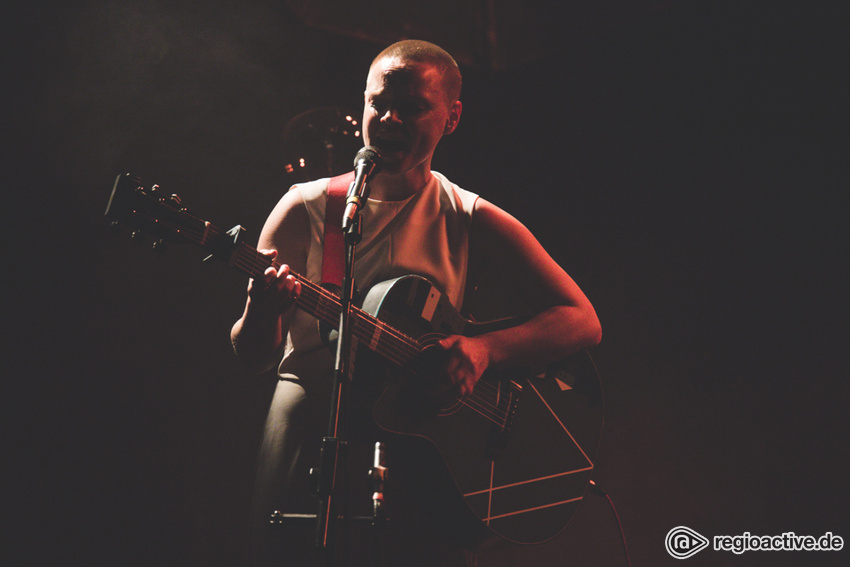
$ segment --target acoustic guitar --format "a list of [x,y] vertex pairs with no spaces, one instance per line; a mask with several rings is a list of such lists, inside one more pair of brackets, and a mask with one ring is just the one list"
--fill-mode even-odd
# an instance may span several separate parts
[[[434,379],[429,380],[428,348],[447,335],[473,336],[518,324],[517,318],[483,323],[465,319],[437,287],[421,276],[410,275],[376,284],[365,295],[361,305],[351,310],[353,340],[389,363],[396,371],[389,373],[373,409],[374,423],[387,432],[429,440],[437,449],[465,506],[488,531],[513,542],[529,544],[546,541],[561,532],[576,511],[590,480],[603,419],[601,388],[595,366],[586,351],[541,368],[520,368],[499,372],[486,372],[469,396],[461,397],[434,394]],[[158,242],[188,242],[199,246],[249,277],[258,277],[275,262],[241,240],[242,226],[225,231],[190,214],[177,196],[164,193],[156,184],[146,189],[137,176],[126,174],[117,176],[105,215],[111,220],[151,234]],[[295,305],[327,325],[338,325],[342,305],[337,294],[295,273],[302,289]]]

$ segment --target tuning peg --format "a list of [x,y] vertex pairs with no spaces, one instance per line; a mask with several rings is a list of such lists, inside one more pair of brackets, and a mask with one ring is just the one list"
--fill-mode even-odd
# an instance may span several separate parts
[[142,232],[138,230],[135,230],[130,233],[130,238],[133,240],[140,240],[142,237]]
[[173,194],[170,196],[170,200],[175,206],[179,207],[181,204],[181,199],[178,194]]
[[162,239],[157,239],[152,245],[153,250],[160,253],[165,252],[167,248],[167,243]]

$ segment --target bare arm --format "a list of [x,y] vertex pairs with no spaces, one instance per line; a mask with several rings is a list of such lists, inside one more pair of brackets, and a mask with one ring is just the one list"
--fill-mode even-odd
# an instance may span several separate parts
[[267,371],[280,361],[285,343],[285,339],[292,316],[294,302],[300,292],[300,285],[290,273],[290,269],[303,274],[306,270],[306,260],[309,237],[309,219],[298,189],[293,189],[283,196],[266,221],[259,238],[257,249],[277,259],[282,264],[279,269],[268,268],[261,279],[250,279],[248,286],[248,296],[243,314],[231,329],[231,339],[235,353],[248,372],[257,374]]
[[442,341],[442,345],[449,353],[448,373],[451,380],[465,394],[470,392],[487,367],[520,366],[555,362],[585,348],[598,344],[601,339],[601,326],[592,305],[573,279],[552,259],[526,227],[510,215],[483,199],[479,199],[476,204],[470,240],[470,270],[485,264],[497,267],[498,281],[493,284],[506,287],[527,297],[534,316],[521,325],[471,338],[452,336]]

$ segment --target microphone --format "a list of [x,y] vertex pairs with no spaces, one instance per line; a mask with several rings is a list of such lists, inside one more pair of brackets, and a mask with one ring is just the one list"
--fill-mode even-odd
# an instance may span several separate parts
[[355,179],[349,187],[342,223],[343,231],[349,230],[357,211],[361,208],[363,200],[368,199],[368,180],[379,172],[382,166],[382,158],[378,150],[371,146],[364,146],[357,154],[354,159]]

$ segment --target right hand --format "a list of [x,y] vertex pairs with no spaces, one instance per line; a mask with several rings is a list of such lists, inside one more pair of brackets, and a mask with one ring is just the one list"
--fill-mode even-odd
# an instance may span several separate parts
[[[270,267],[266,269],[261,278],[253,278],[249,281],[248,292],[251,310],[267,313],[283,314],[289,310],[294,304],[301,291],[301,285],[292,274],[289,265],[283,264],[277,269]],[[272,260],[276,258],[277,250],[262,249],[260,253]]]

